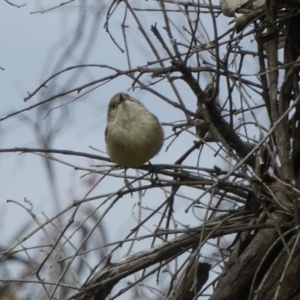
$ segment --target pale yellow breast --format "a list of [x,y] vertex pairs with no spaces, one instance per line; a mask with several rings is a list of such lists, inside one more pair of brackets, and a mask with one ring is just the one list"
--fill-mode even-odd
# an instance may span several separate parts
[[[114,162],[119,165],[129,167],[136,167],[141,165],[148,161],[159,152],[163,144],[164,135],[160,124],[156,118],[150,113],[141,115],[138,110],[134,112],[136,113],[135,118],[131,119],[129,124],[126,115],[126,110],[122,112],[121,117],[116,118],[119,122],[115,122],[113,126],[108,126],[106,144],[107,153]],[[126,122],[124,122],[124,118],[126,118]]]

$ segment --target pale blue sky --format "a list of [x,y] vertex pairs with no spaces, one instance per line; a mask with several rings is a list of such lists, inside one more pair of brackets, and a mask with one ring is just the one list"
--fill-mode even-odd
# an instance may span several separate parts
[[[16,8],[0,1],[0,66],[6,70],[0,70],[0,101],[1,105],[0,118],[12,112],[25,108],[60,92],[112,74],[107,68],[87,68],[71,71],[50,82],[47,89],[43,89],[34,97],[26,102],[22,101],[28,92],[32,92],[45,80],[54,73],[70,66],[84,64],[96,64],[109,65],[122,70],[128,69],[126,55],[115,46],[103,27],[108,1],[91,0],[87,7],[77,1],[65,6],[43,14],[34,12],[53,6],[54,1],[36,1],[26,3],[26,7]],[[104,137],[107,103],[116,92],[126,91],[130,88],[132,81],[124,75],[102,86],[65,107],[54,109],[48,117],[49,108],[44,111],[36,109],[15,116],[0,122],[0,148],[29,147],[41,147],[41,136],[37,137],[34,127],[40,129],[42,136],[53,131],[53,137],[50,148],[87,152],[97,154],[89,145],[105,152]],[[58,163],[53,164],[56,185],[55,194],[49,185],[43,158],[32,154],[0,153],[0,217],[1,243],[3,247],[12,244],[17,234],[31,218],[24,210],[12,203],[7,204],[5,200],[10,199],[23,203],[25,197],[32,202],[34,214],[44,223],[43,211],[50,217],[85,195],[89,189],[85,180],[89,177],[79,178],[86,173]],[[122,239],[136,223],[134,219],[137,213],[138,194],[122,198],[113,208],[104,223],[108,231],[111,241]],[[140,100],[158,117],[161,122],[168,123],[178,120],[184,120],[184,114],[147,92],[136,89],[129,91],[130,95]],[[138,67],[156,59],[145,44],[135,23],[132,22],[127,30],[128,43],[130,47],[132,67]],[[166,141],[161,153],[153,159],[152,163],[171,164],[183,154],[196,139],[193,127],[190,133],[185,133],[166,151],[170,141]],[[185,214],[184,210],[191,202],[180,199],[176,204],[176,215],[183,225],[198,225],[197,212]],[[110,29],[117,42],[124,48],[122,33],[120,25],[123,19],[123,12],[120,6],[110,21]],[[150,33],[150,26],[155,23],[159,25],[162,19],[159,13],[152,12],[143,18],[144,25],[162,57],[166,57],[161,46]],[[147,191],[142,204],[150,210],[159,205],[167,196],[161,191]],[[92,195],[110,192],[123,185],[123,179],[107,179],[104,183],[99,185]],[[188,109],[196,111],[196,99],[183,82],[176,82]],[[54,156],[77,166],[89,168],[91,164],[102,164],[102,162],[80,158],[57,156]],[[201,166],[211,168],[217,163],[211,153],[206,151],[201,158]],[[159,83],[154,87],[160,92],[176,101],[169,85]],[[74,99],[81,94],[74,93],[52,103],[52,108]],[[199,191],[184,187],[179,193],[192,198],[199,196]],[[148,223],[144,233],[154,230],[159,216]],[[184,164],[197,165],[197,154],[188,159]],[[257,70],[257,65],[249,61],[249,73],[254,74]],[[170,127],[164,127],[166,138],[172,133]],[[208,75],[201,84],[203,89],[209,81]],[[141,79],[145,85],[150,78],[148,74]],[[139,243],[134,251],[141,250],[145,244]],[[157,7],[151,1],[142,4]],[[102,200],[96,200],[91,204],[97,206]],[[177,19],[178,23],[184,21],[180,14]],[[141,6],[140,1],[135,0],[136,7]],[[54,202],[56,196],[59,203],[59,208]],[[162,35],[166,33],[160,28]],[[208,245],[207,252],[211,252]]]

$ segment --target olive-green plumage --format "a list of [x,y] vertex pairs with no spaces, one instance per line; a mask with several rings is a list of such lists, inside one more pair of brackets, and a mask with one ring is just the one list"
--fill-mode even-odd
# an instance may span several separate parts
[[127,93],[118,93],[111,99],[108,107],[107,120],[107,126],[105,132],[106,149],[108,154],[112,161],[121,166],[128,167],[137,167],[148,161],[158,153],[163,145],[164,135],[161,125],[156,117],[146,109],[142,103],[132,98]]

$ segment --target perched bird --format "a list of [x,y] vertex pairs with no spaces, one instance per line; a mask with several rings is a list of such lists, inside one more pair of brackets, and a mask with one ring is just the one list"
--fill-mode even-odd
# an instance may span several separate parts
[[109,102],[107,114],[107,125],[105,132],[106,151],[112,161],[121,166],[126,167],[136,167],[140,166],[158,154],[158,153],[162,147],[164,139],[164,133],[161,124],[155,116],[147,110],[145,106],[139,101],[131,97],[125,93],[117,93]]

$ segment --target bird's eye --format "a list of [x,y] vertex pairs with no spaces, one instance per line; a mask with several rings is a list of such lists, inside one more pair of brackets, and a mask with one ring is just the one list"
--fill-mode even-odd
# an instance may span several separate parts
[[111,104],[110,109],[111,107],[111,111],[112,110],[116,109],[116,104]]

